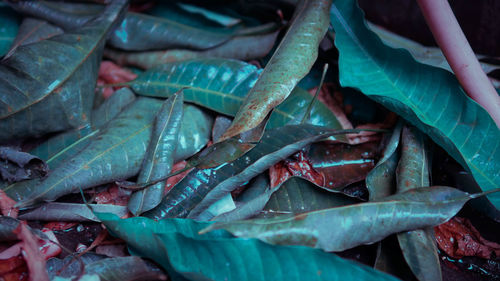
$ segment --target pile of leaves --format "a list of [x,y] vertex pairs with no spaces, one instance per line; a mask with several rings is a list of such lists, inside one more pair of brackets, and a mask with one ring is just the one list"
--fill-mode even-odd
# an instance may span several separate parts
[[[67,2],[25,0],[0,2],[0,176],[0,280],[318,280],[456,280],[457,273],[478,279],[499,280],[500,272],[498,235],[499,212],[500,158],[500,131],[485,110],[467,97],[438,49],[421,45],[366,22],[355,0],[255,1],[231,1],[220,3],[127,0]],[[495,64],[482,63],[487,72],[497,69]]]

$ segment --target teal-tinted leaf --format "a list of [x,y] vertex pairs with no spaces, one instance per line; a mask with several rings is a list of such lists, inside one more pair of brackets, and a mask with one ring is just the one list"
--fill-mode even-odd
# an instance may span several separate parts
[[117,0],[108,6],[102,15],[72,33],[65,33],[36,43],[18,47],[14,53],[0,64],[0,98],[2,102],[0,108],[0,140],[5,140],[16,137],[34,136],[51,132],[78,127],[88,124],[94,95],[94,89],[102,50],[106,36],[113,24],[124,11],[124,0]]
[[382,157],[366,178],[366,185],[369,192],[369,200],[371,201],[380,199],[388,196],[394,193],[396,188],[395,187],[396,182],[395,178],[395,174],[399,158],[399,154],[397,149],[399,145],[400,138],[403,122],[400,120],[395,127],[390,137],[386,135],[384,139],[385,141],[385,145]]
[[[183,96],[182,89],[180,93],[175,94],[165,101],[159,111],[156,117],[150,142],[137,179],[137,184],[142,184],[157,180],[169,174],[174,163],[174,155],[177,144],[183,113]],[[155,207],[160,203],[164,193],[165,181],[161,181],[136,192],[131,196],[128,204],[128,208],[134,215],[138,215]]]
[[187,25],[167,19],[141,14],[129,12],[118,28],[113,33],[108,42],[112,46],[120,49],[127,50],[141,51],[148,50],[174,48],[206,49],[215,47],[227,41],[232,37],[232,33],[209,31]]
[[32,18],[25,18],[19,28],[19,31],[10,48],[4,58],[10,57],[19,46],[34,43],[63,33],[62,29],[49,23],[45,21]]
[[112,213],[120,217],[127,215],[128,211],[127,207],[123,206],[107,204],[89,204],[89,205],[73,203],[67,203],[51,202],[49,203],[45,203],[38,207],[21,214],[18,218],[22,220],[56,221],[82,222],[85,221],[99,221],[88,207],[89,206],[93,211],[98,212]]
[[267,55],[274,45],[277,36],[280,31],[275,31],[271,33],[234,37],[221,45],[207,50],[198,51],[179,49],[165,50],[161,51],[129,52],[123,52],[107,49],[105,50],[104,55],[109,58],[122,65],[132,65],[144,69],[148,69],[163,64],[183,61],[185,60],[205,58],[227,58],[247,61],[261,58]]
[[89,144],[76,155],[57,168],[39,184],[21,187],[5,188],[4,190],[10,197],[22,201],[17,204],[21,207],[28,207],[39,201],[52,201],[63,195],[115,180],[125,179],[138,173],[146,151],[151,135],[153,120],[162,103],[158,99],[140,98],[130,105],[115,118],[106,125],[98,134],[94,136]]
[[345,134],[346,130],[334,130],[308,125],[291,125],[266,131],[258,145],[243,156],[232,162],[215,168],[205,169],[195,169],[169,191],[158,207],[144,214],[145,216],[160,219],[168,217],[186,217],[191,210],[190,217],[196,217],[211,205],[239,186],[261,173],[276,163],[294,153],[312,142],[334,135]]
[[400,278],[402,280],[415,280],[415,278],[402,255],[399,245],[396,239],[395,235],[392,235],[378,243],[377,254],[375,259],[374,268]]
[[[453,72],[440,48],[436,47],[428,47],[404,37],[398,35],[384,28],[375,25],[368,22],[368,27],[379,36],[385,44],[393,48],[403,48],[409,51],[415,60],[433,66],[445,69],[451,72]],[[481,66],[486,74],[500,68],[500,65],[496,65],[480,61]],[[487,56],[477,54],[477,58],[480,59],[487,58]]]
[[183,111],[183,116],[177,144],[174,156],[174,163],[185,159],[193,155],[202,149],[207,144],[210,139],[210,135],[213,122],[213,117],[203,110],[194,105],[184,104]]
[[[407,191],[411,189],[429,185],[429,165],[428,152],[425,146],[426,137],[416,129],[405,126],[402,131],[401,141],[402,145],[401,151],[401,157],[397,169],[397,189],[398,193]],[[415,276],[421,281],[427,280],[429,281],[442,279],[441,270],[433,228],[431,227],[396,234],[398,241],[405,259]]]
[[6,54],[13,43],[18,32],[19,26],[19,19],[17,15],[10,8],[2,6],[0,9],[0,58]]
[[[166,98],[182,88],[189,87],[184,90],[185,100],[189,101],[226,115],[234,116],[243,102],[246,95],[256,82],[260,74],[260,70],[250,64],[234,60],[224,59],[202,59],[161,65],[149,70],[138,76],[136,80],[128,83],[137,94],[149,96]],[[267,129],[283,126],[292,120],[301,118],[304,114],[303,110],[312,99],[311,95],[302,89],[295,88],[291,95],[279,106],[275,108],[268,123]],[[332,128],[340,129],[341,125],[331,111],[323,103],[315,103],[311,112],[310,123],[320,126],[326,126]]]
[[26,15],[39,18],[50,22],[68,31],[71,31],[82,26],[97,16],[103,9],[103,5],[87,4],[80,3],[60,2],[38,1],[24,1],[8,1],[9,5],[17,11]]
[[14,233],[14,231],[18,226],[20,222],[16,219],[6,216],[0,216],[0,240],[1,242],[18,240],[18,236]]
[[[339,63],[340,81],[343,86],[358,88],[367,95],[408,120],[429,136],[460,163],[469,169],[482,189],[489,190],[500,186],[500,161],[495,159],[500,159],[500,131],[486,111],[467,96],[454,76],[447,71],[418,63],[404,50],[390,48],[384,45],[378,37],[366,27],[361,11],[353,0],[336,0],[331,10],[331,22],[335,30],[335,43],[339,51]],[[496,207],[500,209],[500,195],[494,194],[487,196]]]
[[201,15],[207,19],[215,22],[223,26],[228,27],[238,24],[242,20],[240,19],[234,18],[226,15],[215,12],[205,8],[192,5],[188,4],[178,3],[178,6],[183,9],[194,14],[198,14]]
[[448,187],[435,187],[431,188],[421,188],[387,197],[383,201],[363,203],[300,214],[293,217],[287,216],[279,216],[269,219],[258,219],[235,222],[213,224],[203,232],[215,229],[226,229],[238,237],[257,238],[272,244],[287,245],[304,245],[322,249],[326,251],[340,251],[352,248],[359,245],[369,244],[379,241],[389,235],[403,231],[438,225],[445,222],[455,215],[472,196],[456,189]]
[[392,277],[359,264],[319,250],[303,247],[295,247],[275,246],[263,243],[255,239],[247,239],[233,238],[225,231],[215,231],[200,236],[196,233],[209,224],[205,223],[182,219],[168,219],[157,222],[145,218],[139,217],[122,220],[115,216],[107,214],[97,214],[112,234],[126,241],[132,254],[152,258],[168,271],[170,279],[176,280],[284,280],[397,280]]
[[331,1],[316,0],[306,0],[297,5],[292,24],[258,80],[255,85],[248,94],[242,105],[239,109],[231,126],[221,138],[225,139],[255,127],[267,116],[270,111],[285,100],[290,94],[297,84],[309,71],[316,60],[320,41],[323,39],[328,27],[328,13],[331,5]]

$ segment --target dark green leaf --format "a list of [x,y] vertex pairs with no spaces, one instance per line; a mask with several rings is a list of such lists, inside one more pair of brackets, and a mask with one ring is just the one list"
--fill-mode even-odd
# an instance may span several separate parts
[[331,5],[331,1],[316,0],[306,0],[301,2],[296,8],[293,21],[289,29],[259,78],[246,97],[242,105],[236,114],[231,126],[221,138],[224,139],[234,136],[257,126],[268,114],[271,110],[283,102],[290,94],[297,84],[310,70],[317,58],[319,43],[323,38],[328,28],[328,13]]
[[19,26],[19,19],[15,12],[11,8],[2,6],[0,9],[0,57],[4,56],[8,51],[13,43],[18,32]]
[[162,64],[182,61],[191,59],[210,58],[227,58],[247,61],[261,58],[267,55],[273,46],[279,31],[271,32],[272,33],[244,36],[239,36],[232,38],[221,45],[207,50],[197,51],[178,49],[159,51],[137,52],[123,52],[106,49],[103,54],[109,58],[122,65],[132,65],[144,69],[148,69]]
[[263,137],[257,146],[243,156],[232,162],[215,168],[205,169],[194,169],[165,196],[159,206],[145,214],[145,216],[159,219],[169,217],[186,217],[191,210],[190,217],[196,217],[204,211],[211,205],[239,186],[245,183],[271,166],[311,143],[329,136],[344,134],[352,131],[335,130],[309,125],[292,125],[273,129],[265,132]]
[[[226,115],[234,116],[238,110],[248,92],[256,82],[261,72],[253,65],[234,60],[224,59],[202,59],[161,65],[145,72],[132,82],[128,83],[137,94],[149,96],[166,98],[182,88],[189,87],[184,90],[185,100],[189,101]],[[268,129],[283,126],[292,120],[301,118],[304,114],[303,110],[312,99],[311,95],[302,89],[295,88],[292,93],[281,105],[274,109],[267,126]],[[309,123],[316,125],[339,129],[341,125],[331,111],[324,104],[316,102],[313,106]]]
[[[175,94],[165,101],[159,111],[156,117],[150,142],[137,179],[137,184],[142,184],[157,180],[169,174],[174,163],[174,155],[177,144],[183,113],[183,94],[181,89],[180,93]],[[161,181],[136,192],[131,196],[128,205],[129,210],[136,216],[154,208],[160,203],[164,193],[165,181]]]
[[150,139],[154,117],[161,105],[161,101],[149,98],[140,98],[131,104],[96,135],[92,139],[86,147],[76,155],[57,168],[39,184],[20,187],[5,188],[4,191],[11,197],[19,201],[18,206],[23,207],[28,207],[39,201],[52,201],[63,195],[115,180],[125,179],[138,173],[145,154],[147,145]]
[[174,48],[205,49],[212,48],[221,44],[227,41],[232,37],[232,33],[222,32],[216,32],[194,27],[178,22],[163,18],[155,17],[143,14],[129,12],[118,28],[113,33],[108,42],[111,46],[125,50],[143,51],[146,50]]
[[[461,164],[469,169],[482,189],[490,190],[500,186],[500,161],[493,161],[500,158],[500,131],[486,111],[467,96],[454,76],[446,71],[416,62],[407,51],[385,46],[377,36],[367,28],[361,11],[353,0],[336,0],[331,10],[331,21],[335,31],[335,43],[339,51],[339,63],[340,81],[343,86],[359,88],[364,93],[405,118],[429,136]],[[496,207],[500,209],[500,196],[496,194],[487,196]]]
[[371,201],[380,199],[388,196],[394,193],[396,188],[395,185],[395,174],[399,158],[398,148],[403,122],[400,120],[395,127],[390,137],[386,135],[384,139],[385,141],[385,145],[382,157],[373,169],[369,173],[366,178],[366,185],[369,192],[369,200]]
[[[405,259],[415,276],[421,281],[442,280],[441,271],[433,227],[426,228],[396,234],[398,241]],[[405,126],[402,131],[401,144],[402,142],[401,157],[397,169],[397,189],[398,193],[407,191],[411,189],[429,185],[429,162],[427,149],[425,147],[425,136],[416,129]]]
[[84,204],[68,203],[51,202],[49,203],[45,203],[40,206],[19,215],[19,219],[24,220],[56,221],[82,222],[83,221],[99,221],[89,208],[96,212],[102,212],[111,213],[116,215],[122,217],[128,214],[128,210],[126,206],[122,206],[107,204],[89,204],[88,206]]
[[210,224],[182,219],[168,219],[157,222],[141,217],[126,219],[122,220],[115,216],[107,214],[97,214],[112,234],[126,241],[130,251],[134,254],[150,258],[154,260],[167,270],[172,280],[270,280],[396,280],[396,279],[367,267],[318,250],[304,247],[293,247],[275,246],[263,243],[255,239],[245,239],[233,238],[225,231],[216,231],[199,236],[197,232]]
[[374,243],[391,234],[403,231],[438,225],[445,222],[455,215],[472,196],[456,189],[448,187],[434,187],[432,188],[421,188],[387,197],[383,201],[363,203],[300,214],[293,217],[287,216],[280,216],[270,219],[258,219],[235,222],[213,224],[206,231],[214,229],[226,229],[238,237],[257,238],[272,244],[289,245],[303,245],[320,248],[326,251],[340,251],[352,248],[359,245]]
[[33,136],[66,129],[84,126],[89,123],[90,113],[94,95],[94,89],[102,50],[106,36],[113,24],[123,12],[125,7],[125,0],[117,0],[108,6],[102,15],[72,33],[65,33],[36,43],[18,47],[15,53],[0,64],[0,104],[0,140],[5,140],[17,137]]
[[49,23],[45,21],[32,18],[25,18],[19,28],[19,31],[7,54],[5,55],[4,59],[11,56],[18,47],[24,45],[31,44],[63,33],[62,29]]

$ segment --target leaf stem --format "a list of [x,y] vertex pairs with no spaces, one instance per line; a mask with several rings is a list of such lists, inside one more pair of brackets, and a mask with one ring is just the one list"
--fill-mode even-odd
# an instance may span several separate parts
[[482,69],[476,57],[456,19],[447,0],[417,0],[427,23],[431,30],[439,46],[442,50],[446,58],[457,78],[464,89],[469,96],[486,110],[500,129],[500,97],[494,88],[487,76]]

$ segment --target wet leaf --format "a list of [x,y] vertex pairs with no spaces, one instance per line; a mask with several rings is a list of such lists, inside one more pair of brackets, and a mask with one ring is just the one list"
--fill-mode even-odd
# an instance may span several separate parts
[[375,167],[368,174],[366,178],[366,185],[369,192],[369,200],[371,201],[384,198],[394,193],[396,189],[396,184],[395,175],[399,157],[398,148],[400,139],[401,131],[404,123],[400,120],[393,130],[392,134],[390,136],[386,135],[385,141],[385,145],[381,159],[377,163]]
[[118,28],[113,33],[108,42],[113,47],[125,50],[134,51],[154,50],[172,48],[207,49],[217,46],[227,41],[232,37],[232,33],[222,32],[216,32],[190,26],[164,18],[155,17],[143,14],[129,12]]
[[[134,81],[128,83],[137,94],[155,97],[168,97],[182,88],[189,87],[184,90],[185,100],[202,106],[226,115],[234,116],[242,104],[245,97],[257,80],[261,72],[253,65],[235,60],[223,59],[201,59],[160,65],[143,73]],[[301,118],[306,104],[310,103],[312,97],[305,91],[296,87],[284,103],[273,110],[267,126],[273,128],[283,126],[292,120]],[[334,115],[321,103],[317,102],[313,106],[309,123],[320,126],[326,126],[332,128],[341,128],[340,124]]]
[[0,58],[6,54],[13,43],[18,32],[19,26],[19,20],[16,14],[8,7],[0,6],[0,26],[3,26],[0,30]]
[[[481,188],[488,191],[500,185],[500,161],[493,161],[489,159],[499,159],[500,131],[486,111],[475,102],[468,98],[453,74],[441,69],[418,63],[404,50],[386,47],[377,36],[366,27],[361,10],[356,6],[356,1],[348,0],[337,0],[331,10],[331,22],[335,30],[335,44],[339,51],[339,65],[341,86],[358,88],[367,95],[403,117],[416,126],[441,146],[456,160],[470,170]],[[500,196],[496,194],[487,196],[496,207],[500,208]]]
[[468,194],[450,187],[434,187],[432,188],[421,188],[387,197],[383,201],[363,203],[300,214],[293,217],[287,216],[280,216],[270,219],[258,219],[226,223],[217,223],[202,231],[204,232],[215,229],[226,229],[238,237],[257,238],[272,244],[287,245],[303,245],[322,249],[326,251],[342,251],[359,245],[370,244],[378,241],[391,234],[403,231],[438,225],[448,220],[456,214],[468,200],[473,198]]
[[47,22],[46,21],[28,17],[23,20],[16,37],[9,50],[3,59],[5,59],[11,56],[19,46],[30,44],[44,40],[63,33],[62,29]]
[[169,277],[173,280],[237,280],[305,280],[345,279],[354,280],[397,280],[391,277],[367,267],[318,250],[304,247],[297,247],[275,246],[263,243],[255,239],[247,239],[233,238],[225,231],[216,231],[199,236],[197,232],[210,224],[190,220],[176,219],[168,219],[157,222],[149,219],[140,217],[122,220],[115,216],[106,214],[97,214],[112,234],[126,241],[131,252],[135,255],[145,256],[156,261],[169,273]]
[[0,87],[2,104],[0,110],[0,140],[5,140],[18,137],[34,136],[66,129],[80,127],[88,124],[94,95],[94,87],[97,77],[97,70],[104,41],[108,32],[124,10],[124,0],[117,0],[108,6],[102,15],[72,33],[66,33],[28,45],[18,47],[15,53],[0,64]]
[[[182,90],[179,93],[175,94],[165,101],[159,111],[156,117],[151,138],[137,180],[137,184],[142,184],[157,180],[169,174],[174,163],[174,155],[177,144],[183,113],[183,95]],[[136,216],[154,208],[160,203],[164,193],[165,181],[161,181],[136,192],[131,196],[128,205],[129,210]]]
[[[398,193],[407,191],[411,189],[430,185],[428,152],[425,145],[426,137],[414,127],[405,126],[402,130],[401,137],[401,158],[398,165],[396,174],[397,182],[397,191]],[[434,235],[432,228],[425,228],[397,234],[397,238],[404,257],[410,268],[415,275],[420,281],[427,280],[441,280],[442,276],[437,248]]]
[[434,228],[436,236],[436,240],[439,246],[448,256],[459,259],[465,256],[475,256],[487,259],[492,259],[493,255],[499,258],[500,254],[500,245],[496,243],[487,240],[483,238],[477,229],[473,226],[469,220],[460,217],[456,217],[451,220]]
[[100,212],[104,212],[114,214],[120,217],[127,215],[128,211],[127,207],[108,204],[90,204],[87,206],[84,204],[51,202],[49,203],[45,203],[36,208],[23,213],[19,217],[19,219],[24,220],[54,221],[80,222],[87,221],[99,221],[89,209],[89,206],[93,211]]
[[161,101],[148,98],[140,98],[130,105],[115,118],[111,121],[96,135],[92,139],[86,147],[76,155],[57,168],[39,184],[7,188],[3,190],[11,197],[22,201],[17,204],[23,207],[28,207],[39,201],[52,201],[63,195],[115,180],[128,178],[138,173],[150,139],[154,117],[161,105]]
[[310,70],[317,58],[318,47],[326,32],[328,27],[328,14],[331,3],[330,1],[317,0],[307,0],[299,3],[296,7],[293,22],[259,78],[246,97],[242,105],[238,110],[231,126],[220,139],[225,139],[246,131],[256,126],[261,123],[271,110],[283,102],[290,94],[297,84]]
[[175,49],[159,51],[133,52],[123,52],[107,49],[103,52],[105,56],[122,65],[132,65],[144,69],[148,69],[163,64],[183,61],[185,60],[207,58],[224,58],[249,61],[249,60],[262,58],[268,54],[274,44],[279,31],[263,34],[234,37],[221,45],[207,50],[200,51],[196,51],[184,49]]
[[291,125],[266,131],[258,145],[243,156],[232,162],[218,167],[207,169],[194,169],[165,196],[158,207],[144,214],[144,216],[159,219],[170,217],[186,217],[191,210],[190,217],[195,217],[236,188],[264,171],[274,164],[294,153],[310,143],[337,134],[341,140],[346,131],[335,130],[309,125]]

